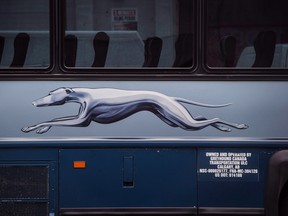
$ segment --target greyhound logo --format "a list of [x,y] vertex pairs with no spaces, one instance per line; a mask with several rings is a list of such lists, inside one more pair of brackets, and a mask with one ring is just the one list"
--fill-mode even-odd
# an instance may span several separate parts
[[138,112],[146,110],[152,112],[164,122],[173,127],[179,127],[185,130],[193,131],[202,129],[208,126],[211,126],[221,131],[228,132],[232,130],[228,127],[239,129],[246,129],[249,127],[245,124],[239,124],[227,122],[218,118],[208,119],[204,117],[193,117],[184,106],[179,103],[184,103],[198,106],[214,108],[228,106],[232,104],[214,105],[204,104],[180,98],[171,97],[157,92],[147,91],[132,91],[116,89],[102,88],[97,89],[85,88],[67,88],[63,87],[50,92],[46,97],[36,100],[32,103],[36,107],[61,105],[72,102],[81,104],[78,115],[53,119],[49,121],[43,122],[35,125],[22,128],[22,132],[30,132],[36,130],[36,133],[41,134],[46,132],[53,126],[62,126],[87,127],[92,121],[103,124],[107,124],[116,122],[128,117]]

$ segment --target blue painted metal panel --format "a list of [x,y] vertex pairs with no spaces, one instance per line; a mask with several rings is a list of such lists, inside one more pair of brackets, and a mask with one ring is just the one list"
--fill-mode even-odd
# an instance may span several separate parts
[[[192,149],[108,149],[62,149],[60,153],[60,208],[93,207],[191,207],[196,206],[196,151]],[[130,158],[133,157],[134,178],[133,185],[126,187],[123,183],[126,173],[123,177],[123,166],[132,165],[123,158]],[[73,169],[73,161],[86,161],[86,169]]]
[[[29,198],[25,197],[24,199],[19,198],[15,198],[16,202],[22,203],[37,202],[47,202],[48,204],[49,215],[57,215],[58,209],[58,153],[58,149],[49,149],[25,148],[27,149],[19,148],[9,149],[3,148],[5,149],[0,149],[0,164],[4,166],[20,166],[29,168],[30,167],[40,166],[44,167],[48,167],[47,182],[48,180],[48,194],[47,199]],[[35,189],[37,192],[37,187],[34,189],[32,185],[28,186],[31,190]],[[26,182],[21,182],[22,186],[25,187],[25,184],[29,184]],[[44,183],[39,181],[39,185],[42,185]],[[37,178],[32,181],[36,182]],[[17,182],[16,178],[14,183]],[[33,179],[33,176],[30,177]],[[13,185],[13,181],[11,184]]]
[[[57,161],[58,159],[58,150],[56,149],[46,149],[36,148],[34,147],[33,149],[29,148],[22,148],[18,146],[18,148],[11,148],[9,149],[5,148],[1,148],[0,151],[0,160],[6,160],[25,161],[36,161],[34,160],[41,161]],[[32,145],[32,143],[29,144]]]

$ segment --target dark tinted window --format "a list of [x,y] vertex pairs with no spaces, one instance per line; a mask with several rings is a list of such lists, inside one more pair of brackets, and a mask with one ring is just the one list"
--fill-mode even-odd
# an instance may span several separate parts
[[47,68],[50,64],[50,35],[49,31],[50,27],[49,18],[49,0],[2,0],[0,10],[0,69],[10,69],[33,68],[37,67],[42,68]]
[[63,62],[66,67],[89,68],[178,68],[190,68],[193,64],[193,44],[194,34],[193,30],[194,0],[128,0],[124,1],[104,0],[66,0],[66,18],[63,48]]
[[249,1],[241,0],[206,0],[206,17],[207,21],[206,42],[206,64],[210,67],[262,68],[288,68],[288,59],[287,55],[288,49],[288,15],[287,11],[288,5],[288,0],[253,0]]

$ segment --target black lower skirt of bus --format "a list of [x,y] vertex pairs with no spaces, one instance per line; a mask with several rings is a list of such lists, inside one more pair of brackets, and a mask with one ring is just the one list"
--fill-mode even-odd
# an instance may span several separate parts
[[265,216],[264,209],[260,208],[200,208],[192,207],[190,208],[64,208],[60,210],[60,216],[66,216],[79,215],[83,216],[98,215],[108,216],[123,215],[135,216],[154,215],[156,216],[161,215],[169,215],[173,216],[188,215],[202,215],[217,216],[221,215],[238,216],[249,216],[260,215]]
[[135,215],[139,216],[143,215],[175,215],[173,216],[182,215],[197,215],[197,208],[192,207],[190,208],[68,208],[60,209],[60,215],[62,216],[79,215],[83,216],[98,215],[112,216],[117,215],[131,215],[129,216]]
[[201,207],[199,208],[198,209],[198,215],[205,216],[203,215],[216,216],[224,215],[235,216],[252,216],[259,215],[264,216],[265,214],[264,208],[224,208],[214,207],[216,208],[210,207]]

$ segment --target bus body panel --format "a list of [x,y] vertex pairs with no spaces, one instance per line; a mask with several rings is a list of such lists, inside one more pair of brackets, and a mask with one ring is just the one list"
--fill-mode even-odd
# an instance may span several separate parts
[[[159,82],[88,82],[47,82],[43,81],[37,82],[15,82],[10,81],[6,82],[1,82],[0,90],[0,95],[1,130],[0,134],[2,138],[21,138],[33,137],[37,138],[46,137],[71,137],[89,137],[102,138],[106,137],[111,138],[124,137],[139,138],[172,137],[176,138],[213,137],[236,137],[247,138],[252,137],[261,139],[270,138],[285,138],[287,135],[287,127],[288,117],[285,113],[288,106],[285,93],[288,87],[285,82],[211,82],[171,82],[167,81]],[[171,97],[177,97],[202,103],[216,105],[231,103],[228,107],[212,108],[201,107],[180,102],[180,104],[188,110],[193,118],[202,116],[208,119],[219,118],[229,122],[249,125],[248,129],[238,129],[232,128],[231,132],[223,132],[211,126],[195,131],[187,131],[177,127],[172,127],[147,110],[136,113],[120,121],[109,124],[100,124],[92,121],[87,127],[53,127],[47,132],[43,134],[36,134],[34,130],[26,134],[21,131],[22,128],[61,117],[77,115],[79,108],[78,103],[68,103],[56,106],[40,107],[33,106],[32,102],[49,94],[50,91],[60,88],[61,87],[106,88],[111,88],[129,90],[141,90],[157,92],[164,94]]]
[[[87,207],[170,207],[192,207],[196,206],[196,173],[191,170],[196,170],[196,152],[192,149],[162,149],[157,148],[153,149],[64,149],[60,151],[60,208]],[[73,161],[86,161],[86,167],[81,169],[73,168]]]

